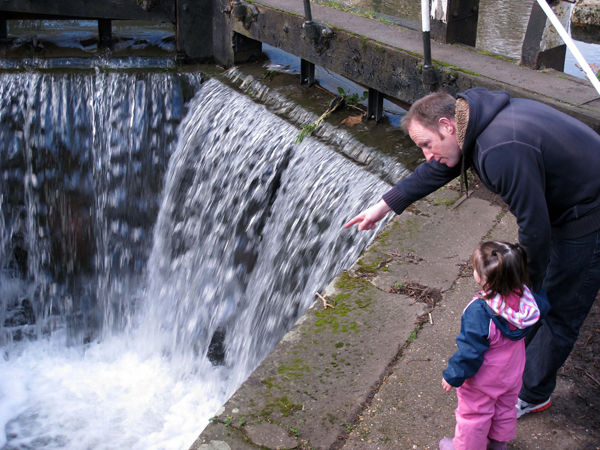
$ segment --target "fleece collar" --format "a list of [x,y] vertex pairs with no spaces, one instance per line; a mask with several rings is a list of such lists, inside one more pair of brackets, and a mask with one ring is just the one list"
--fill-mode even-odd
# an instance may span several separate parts
[[[524,329],[536,323],[540,317],[540,311],[535,299],[529,289],[523,285],[523,295],[519,298],[518,302],[510,302],[518,305],[518,309],[514,309],[509,306],[509,302],[504,298],[498,294],[492,298],[485,300],[488,306],[497,314],[519,329]],[[516,293],[510,295],[518,297]]]
[[462,151],[463,148],[467,127],[469,119],[469,106],[467,101],[462,98],[458,98],[456,102],[455,111],[455,117],[457,130],[457,138],[459,146]]

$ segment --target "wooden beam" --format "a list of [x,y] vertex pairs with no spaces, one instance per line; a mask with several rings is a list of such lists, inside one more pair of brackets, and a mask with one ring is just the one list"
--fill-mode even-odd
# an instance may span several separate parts
[[213,7],[212,0],[177,0],[177,15],[176,30],[178,51],[188,62],[194,60],[210,60],[213,56]]
[[[3,0],[0,4],[0,13],[6,13],[6,19],[25,19],[34,17],[80,19],[135,20],[169,22],[175,23],[175,0],[148,0],[139,4],[137,0],[76,0]],[[141,8],[146,5],[146,9]]]
[[[432,11],[431,30],[431,38],[439,42],[453,44],[458,43],[475,47],[476,43],[479,4],[479,0],[441,0],[445,5],[445,9]],[[442,10],[446,13],[444,18]]]

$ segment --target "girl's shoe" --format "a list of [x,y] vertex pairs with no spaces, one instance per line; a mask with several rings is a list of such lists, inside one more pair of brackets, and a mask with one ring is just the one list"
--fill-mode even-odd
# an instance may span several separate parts
[[439,443],[439,450],[454,450],[453,440],[452,439],[444,438],[446,439],[442,439]]
[[507,450],[507,442],[502,442],[494,440],[490,438],[488,438],[487,450]]

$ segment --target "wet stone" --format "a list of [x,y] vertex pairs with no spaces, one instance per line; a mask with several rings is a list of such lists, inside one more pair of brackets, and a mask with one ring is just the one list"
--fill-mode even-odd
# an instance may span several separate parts
[[199,450],[231,450],[231,448],[226,442],[222,441],[218,441],[214,440],[216,441],[212,441],[209,443],[200,445]]
[[253,425],[245,427],[246,435],[251,441],[257,445],[277,450],[282,449],[290,449],[294,448],[298,445],[298,441],[288,436],[286,432],[280,427],[274,424],[268,424]]
[[23,299],[16,307],[8,311],[7,312],[4,324],[4,327],[12,327],[26,325],[31,325],[35,324],[35,315],[31,304],[28,299]]

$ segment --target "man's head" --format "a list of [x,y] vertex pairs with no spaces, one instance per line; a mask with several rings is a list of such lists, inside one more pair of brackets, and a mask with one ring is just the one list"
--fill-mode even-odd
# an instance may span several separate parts
[[427,95],[413,104],[402,120],[401,127],[422,150],[427,161],[435,160],[450,167],[456,166],[460,160],[461,150],[458,144],[455,116],[455,106],[456,100],[449,94],[439,92]]

